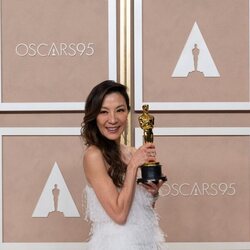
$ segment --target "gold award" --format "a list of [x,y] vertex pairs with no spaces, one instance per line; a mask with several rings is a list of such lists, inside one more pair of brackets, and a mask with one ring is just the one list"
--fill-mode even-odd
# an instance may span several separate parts
[[[138,184],[139,182],[146,183],[150,181],[157,183],[161,180],[166,181],[167,177],[162,175],[161,166],[159,162],[148,162],[141,166],[141,177],[143,177],[137,180]],[[154,118],[155,117],[150,114],[149,113],[149,104],[148,106],[147,104],[142,106],[143,112],[138,118],[139,124],[140,126],[143,130],[143,135],[144,143],[148,142],[153,143],[153,136]]]

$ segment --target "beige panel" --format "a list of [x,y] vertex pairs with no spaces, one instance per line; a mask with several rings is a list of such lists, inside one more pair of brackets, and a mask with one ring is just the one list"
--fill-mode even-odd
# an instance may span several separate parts
[[[3,236],[4,242],[58,242],[62,241],[69,242],[78,242],[85,241],[88,235],[89,227],[84,218],[84,214],[82,193],[85,182],[82,166],[82,162],[83,148],[81,139],[77,136],[4,136],[3,141]],[[69,190],[81,216],[80,218],[75,218],[63,217],[57,218],[52,217],[42,218],[32,218],[32,215],[45,184],[55,162],[57,162]]]
[[250,159],[249,136],[178,136],[156,137],[155,142],[157,146],[158,158],[162,164],[164,171],[168,176],[168,181],[162,190],[162,196],[157,205],[157,209],[160,215],[160,222],[163,229],[168,235],[168,241],[187,242],[227,242],[250,241],[250,236],[249,177],[249,165]]
[[20,112],[20,113],[16,112],[18,113],[8,113],[0,114],[0,119],[2,128],[3,127],[80,127],[80,125],[83,119],[83,113],[70,112],[66,113],[61,112],[59,113],[54,112],[48,113],[24,113]]
[[[242,126],[249,127],[250,123],[250,112],[214,112],[216,113],[210,112],[166,112],[168,113],[161,112],[157,113],[152,113],[155,117],[155,127],[218,127],[240,127]],[[139,113],[135,113],[133,117],[133,123],[134,127],[138,127],[138,119]]]
[[[250,116],[249,112],[214,112],[216,113],[208,112],[203,113],[201,112],[185,112],[187,113],[177,112],[178,113],[172,112],[164,113],[165,112],[152,113],[155,117],[155,127],[250,127]],[[139,113],[134,113],[132,117],[132,127],[139,127],[138,120]]]
[[[3,85],[2,89],[3,97],[2,102],[80,102],[84,101],[92,86],[104,79],[108,79],[108,0],[103,1],[93,0],[78,1],[76,0],[71,1],[59,0],[52,1],[48,0],[26,0],[22,1],[14,0],[2,0],[2,65]],[[78,43],[85,43],[87,48],[88,43],[93,43],[94,54],[90,56],[85,55],[92,49],[86,49],[83,55],[79,55],[83,47]],[[24,44],[18,48],[16,53],[16,47],[21,43],[28,45],[35,43],[29,51],[30,55],[22,56],[18,56],[25,54],[26,50]],[[65,43],[68,48],[63,51],[60,47],[64,49]],[[39,45],[46,43],[48,46],[43,45],[38,49]],[[46,56],[39,56],[38,51],[42,54]],[[69,49],[70,43],[74,43]],[[56,47],[53,47],[53,42]]]
[[[149,0],[143,0],[143,29],[142,33],[143,47],[143,78],[144,94],[143,101],[148,102],[240,102],[249,102],[249,96],[248,61],[249,53],[249,15],[248,0],[223,0],[217,1],[205,0],[201,1],[193,0],[161,0],[157,1]],[[222,77],[204,77],[199,75],[189,76],[186,78],[172,78],[171,76],[194,24],[194,22],[197,22],[204,39],[221,76]]]

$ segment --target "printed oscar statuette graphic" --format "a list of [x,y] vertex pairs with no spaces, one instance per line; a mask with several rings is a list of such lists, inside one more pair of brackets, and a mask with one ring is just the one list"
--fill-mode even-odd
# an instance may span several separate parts
[[[167,181],[167,177],[163,175],[161,170],[161,166],[159,162],[148,162],[141,166],[141,178],[138,179],[137,182],[147,183],[148,181],[152,181],[157,184],[160,180]],[[143,113],[138,118],[139,123],[141,128],[143,129],[143,133],[144,143],[148,142],[152,143],[153,141],[153,136],[154,118],[155,117],[148,113],[149,107],[149,105],[144,105],[142,106],[143,110]]]

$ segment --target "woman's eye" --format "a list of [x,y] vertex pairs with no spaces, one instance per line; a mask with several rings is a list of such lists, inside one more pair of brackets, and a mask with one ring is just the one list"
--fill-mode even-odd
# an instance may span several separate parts
[[122,109],[118,109],[117,112],[125,112],[125,109],[121,108]]
[[101,109],[100,114],[106,114],[108,112],[106,110],[102,110]]

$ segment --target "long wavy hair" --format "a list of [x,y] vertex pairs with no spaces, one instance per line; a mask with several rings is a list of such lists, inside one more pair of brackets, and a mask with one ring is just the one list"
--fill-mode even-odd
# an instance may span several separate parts
[[124,97],[128,111],[130,111],[129,99],[126,86],[123,85],[110,80],[106,80],[95,86],[90,93],[87,98],[85,108],[85,115],[81,124],[81,135],[85,143],[85,145],[89,146],[93,145],[99,148],[101,151],[105,160],[108,165],[108,173],[112,180],[114,184],[118,187],[122,187],[126,170],[126,164],[122,161],[121,156],[120,145],[114,141],[108,139],[101,134],[98,128],[96,119],[101,109],[103,101],[106,95],[110,94],[115,92],[120,94]]

